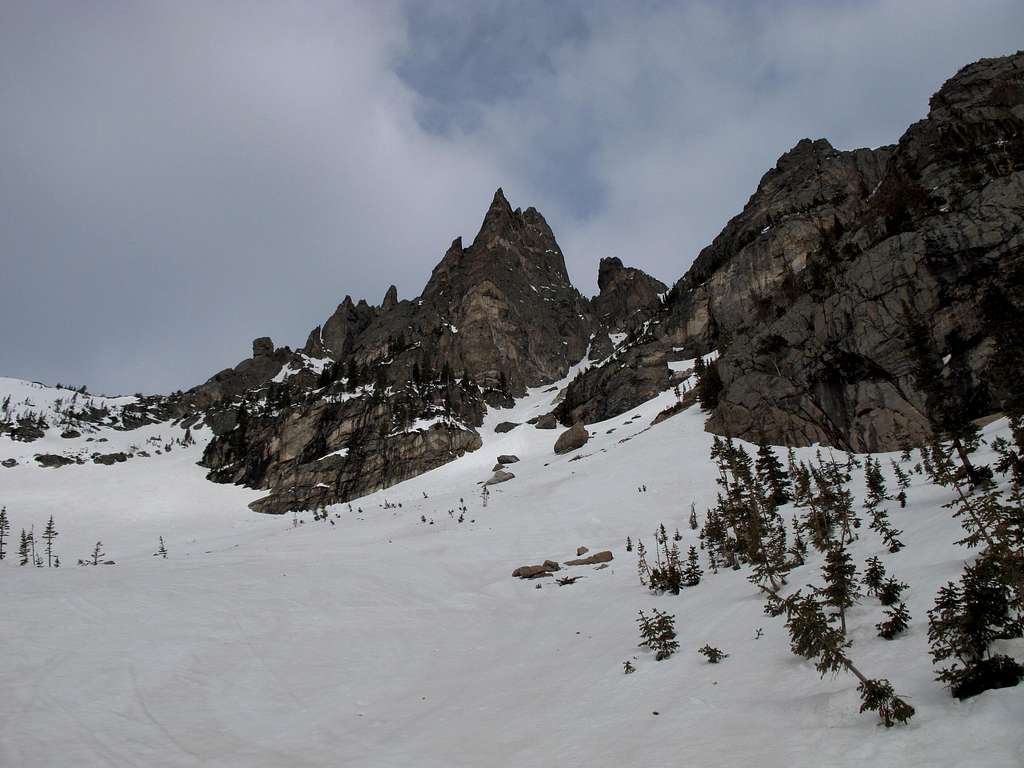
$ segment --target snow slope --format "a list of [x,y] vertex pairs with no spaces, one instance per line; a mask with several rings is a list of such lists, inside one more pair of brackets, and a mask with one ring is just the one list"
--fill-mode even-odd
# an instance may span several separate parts
[[[117,566],[34,569],[0,561],[5,596],[0,627],[0,766],[664,766],[1020,766],[1024,761],[1024,689],[997,690],[960,704],[935,682],[927,653],[926,614],[938,586],[957,575],[967,552],[953,545],[960,528],[940,506],[946,496],[915,477],[907,510],[889,509],[907,549],[891,556],[865,524],[854,550],[858,561],[877,553],[892,573],[911,584],[907,602],[914,620],[908,634],[890,642],[874,636],[883,610],[867,598],[850,614],[851,657],[869,676],[888,677],[918,710],[909,728],[881,729],[874,715],[859,715],[855,679],[819,679],[810,664],[790,654],[783,621],[766,617],[745,572],[722,572],[678,596],[652,596],[638,584],[634,554],[623,551],[627,535],[651,545],[657,523],[681,530],[683,551],[696,537],[685,525],[692,499],[701,515],[716,493],[702,416],[693,408],[648,429],[654,416],[676,400],[670,392],[622,416],[589,427],[593,439],[579,452],[555,457],[551,448],[558,433],[523,425],[504,435],[492,430],[499,421],[522,421],[548,410],[556,393],[548,388],[487,416],[482,449],[418,478],[331,510],[331,523],[256,515],[245,506],[261,493],[207,482],[196,464],[208,435],[197,434],[198,445],[112,466],[0,467],[0,497],[16,530],[55,517],[63,566],[87,555],[98,538]],[[570,569],[584,577],[572,586],[510,578],[518,565],[571,558],[579,545],[614,551],[611,567]],[[637,648],[636,611],[655,607],[675,614],[681,649],[662,663]],[[106,452],[181,435],[165,423],[126,433],[107,430]],[[480,491],[498,454],[515,453],[514,480],[490,487],[485,508]],[[817,556],[790,577],[793,587],[819,581]],[[716,667],[695,652],[707,642],[732,654]],[[0,459],[43,449],[0,438]],[[168,545],[168,560],[152,557],[161,535]],[[623,660],[636,658],[637,673],[623,675]],[[988,436],[1006,429],[1001,421],[985,429]],[[460,499],[469,510],[458,524]]]

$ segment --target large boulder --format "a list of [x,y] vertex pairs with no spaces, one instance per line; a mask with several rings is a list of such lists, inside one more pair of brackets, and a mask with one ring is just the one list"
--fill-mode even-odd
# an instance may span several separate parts
[[503,483],[515,478],[513,473],[498,469],[500,470],[495,471],[492,477],[483,484],[487,486]]
[[53,454],[39,454],[34,457],[36,462],[42,467],[53,468],[59,468],[76,463],[75,460],[61,455]]
[[586,428],[582,422],[577,422],[574,426],[562,433],[555,442],[554,451],[557,454],[562,454],[570,452],[579,448],[586,444],[589,439],[589,434]]
[[595,553],[587,557],[566,561],[564,565],[571,566],[578,566],[605,563],[609,562],[613,560],[613,552],[606,550]]
[[536,578],[547,575],[552,572],[561,570],[557,562],[550,560],[545,560],[542,564],[536,565],[525,565],[517,568],[512,572],[513,577],[528,579]]

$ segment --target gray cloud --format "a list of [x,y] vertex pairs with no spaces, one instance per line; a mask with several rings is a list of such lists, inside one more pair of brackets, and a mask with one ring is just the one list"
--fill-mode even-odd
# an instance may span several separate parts
[[262,333],[296,346],[347,292],[377,302],[392,281],[406,297],[417,292],[454,236],[472,236],[495,187],[503,185],[514,205],[536,205],[554,226],[580,290],[594,291],[597,258],[612,253],[671,282],[743,203],[778,155],[804,136],[825,136],[840,148],[894,142],[908,123],[925,115],[928,96],[962,64],[1015,50],[1024,19],[1020,2],[971,3],[930,2],[804,3],[643,3],[311,3],[297,5],[217,2],[5,4],[0,10],[0,101],[4,106],[0,164],[0,274],[2,278],[0,374],[90,384],[109,391],[159,391],[189,386],[246,355],[248,340]]

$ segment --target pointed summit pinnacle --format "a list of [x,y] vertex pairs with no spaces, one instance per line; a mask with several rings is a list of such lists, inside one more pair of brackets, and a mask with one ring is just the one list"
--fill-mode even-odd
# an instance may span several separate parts
[[494,194],[491,204],[485,216],[479,232],[474,242],[486,242],[515,222],[516,218],[514,211],[504,195],[503,190],[499,187]]

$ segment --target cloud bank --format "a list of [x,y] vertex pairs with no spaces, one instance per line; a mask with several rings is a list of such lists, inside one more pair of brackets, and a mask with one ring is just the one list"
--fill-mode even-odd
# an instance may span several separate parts
[[928,96],[970,60],[1016,51],[1024,18],[1020,2],[679,3],[387,2],[232,3],[179,1],[174,3],[9,3],[0,8],[0,101],[4,106],[0,164],[1,373],[110,391],[166,391],[190,386],[247,355],[252,337],[271,334],[278,344],[298,345],[347,293],[378,303],[391,282],[404,298],[416,294],[454,236],[473,237],[495,187],[502,186],[514,205],[535,205],[546,215],[562,245],[573,279],[585,294],[595,291],[597,259],[612,254],[671,283],[745,202],[763,173],[801,137],[825,137],[841,148],[893,143],[911,121],[925,116]]

